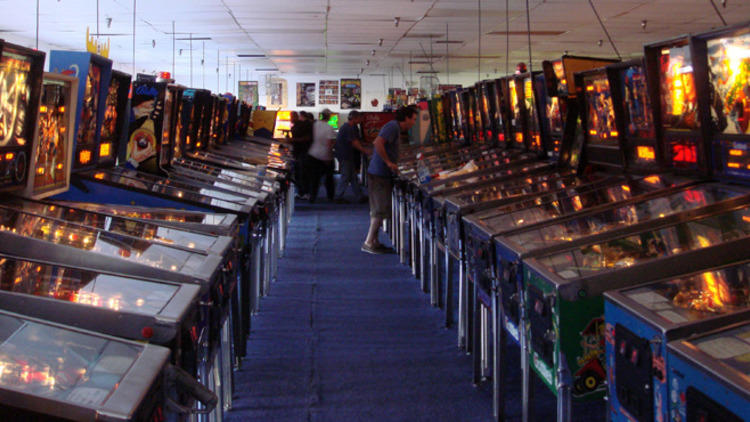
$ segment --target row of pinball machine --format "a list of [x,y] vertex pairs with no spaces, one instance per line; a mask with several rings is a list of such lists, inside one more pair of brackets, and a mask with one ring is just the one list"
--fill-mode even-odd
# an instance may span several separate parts
[[539,379],[556,396],[556,414],[559,421],[583,420],[575,415],[600,411],[596,420],[629,421],[741,421],[750,418],[750,158],[750,23],[700,34],[682,36],[644,46],[644,57],[624,62],[566,55],[543,63],[543,70],[488,80],[435,97],[422,106],[429,112],[435,144],[401,148],[390,233],[402,262],[409,265],[433,304],[444,309],[446,325],[456,324],[459,346],[473,355],[473,383],[492,382],[494,417],[505,420],[508,384],[519,378],[508,376],[508,355],[520,353],[522,419],[534,419],[534,382]]
[[0,41],[0,230],[0,420],[174,421],[179,420],[220,421],[232,404],[233,372],[245,355],[252,317],[275,275],[293,205],[286,146],[276,141],[246,136],[251,109],[228,94],[217,96],[206,90],[186,88],[145,75],[135,77],[113,69],[111,60],[86,52],[50,51],[48,72],[44,72],[45,53]]

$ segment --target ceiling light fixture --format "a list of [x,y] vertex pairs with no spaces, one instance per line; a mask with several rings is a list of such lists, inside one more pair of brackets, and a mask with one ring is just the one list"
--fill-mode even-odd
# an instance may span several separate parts
[[370,60],[366,60],[365,63],[366,66],[369,66],[370,64]]
[[180,38],[175,38],[175,40],[182,40],[197,41],[201,41],[212,40],[212,38],[210,37],[182,37]]
[[600,48],[603,44],[603,41],[604,40],[600,39],[597,42],[597,44]]
[[645,32],[647,25],[648,21],[645,19],[643,20],[642,20],[640,24],[643,31],[644,30]]
[[464,41],[454,40],[439,40],[434,42],[437,44],[462,44],[463,42]]
[[106,21],[107,28],[110,28],[112,23],[112,18],[107,16]]
[[400,21],[400,17],[395,17],[394,20],[394,26],[397,27],[399,26]]
[[374,56],[376,55],[376,50],[372,49],[374,50],[371,50],[371,55]]
[[267,56],[264,54],[237,54],[237,57],[244,58],[264,58]]
[[381,47],[383,46],[384,39],[382,38],[381,37],[378,41],[378,46],[382,46]]

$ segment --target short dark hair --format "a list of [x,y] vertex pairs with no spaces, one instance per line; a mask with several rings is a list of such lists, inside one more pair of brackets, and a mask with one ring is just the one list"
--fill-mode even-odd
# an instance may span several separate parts
[[348,116],[348,120],[350,121],[360,116],[361,114],[360,112],[356,110],[352,110],[349,114]]
[[332,112],[327,108],[326,108],[321,111],[320,116],[322,121],[328,121],[330,118],[332,114]]
[[417,112],[415,108],[411,107],[405,107],[407,106],[403,107],[400,107],[396,112],[396,119],[397,121],[402,122],[406,120],[407,118],[411,118]]

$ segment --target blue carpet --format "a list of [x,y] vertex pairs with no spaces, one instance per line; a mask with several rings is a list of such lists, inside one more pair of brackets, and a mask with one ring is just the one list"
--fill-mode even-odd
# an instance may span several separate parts
[[[327,421],[492,421],[491,385],[471,386],[471,358],[457,348],[455,329],[444,329],[442,311],[429,305],[429,296],[423,293],[407,267],[400,265],[396,255],[369,255],[360,251],[369,220],[367,205],[331,204],[322,197],[314,206],[299,200],[288,236],[287,250],[280,264],[278,278],[267,297],[262,299],[259,314],[254,317],[247,356],[235,377],[236,391],[233,410],[226,415],[228,421]],[[554,410],[551,394],[539,387],[537,394],[537,420],[551,420]],[[518,373],[509,375],[509,420],[519,420]],[[511,365],[517,368],[517,356]],[[381,233],[381,242],[388,243]]]

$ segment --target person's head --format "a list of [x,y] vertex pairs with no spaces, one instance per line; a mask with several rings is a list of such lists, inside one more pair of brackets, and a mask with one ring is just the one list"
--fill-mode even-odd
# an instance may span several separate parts
[[309,112],[305,111],[302,111],[298,114],[300,114],[301,118],[307,121],[313,121],[314,119],[313,115]]
[[325,121],[323,122],[328,122],[332,114],[332,112],[327,108],[326,108],[322,110],[320,114],[320,120]]
[[396,112],[396,119],[401,127],[402,130],[409,130],[416,122],[417,116],[417,112],[415,108],[411,107],[400,107]]
[[520,62],[516,65],[516,69],[515,73],[518,74],[526,73],[527,72],[527,68],[525,63],[524,62]]
[[292,123],[296,123],[300,118],[298,113],[296,112],[298,111],[292,111],[290,114],[290,120]]
[[362,113],[356,110],[352,110],[349,114],[348,117],[348,121],[352,124],[359,124],[361,121]]

